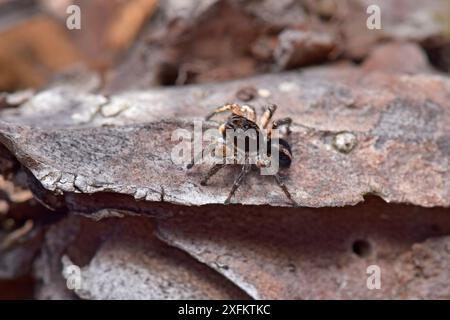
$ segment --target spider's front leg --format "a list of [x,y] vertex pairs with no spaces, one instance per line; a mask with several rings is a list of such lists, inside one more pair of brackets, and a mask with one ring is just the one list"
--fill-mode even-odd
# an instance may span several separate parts
[[260,121],[260,128],[265,129],[266,129],[275,112],[277,108],[278,107],[274,104],[270,104],[272,105],[268,105],[262,115]]
[[245,177],[250,171],[252,167],[252,165],[250,164],[246,164],[242,166],[242,169],[240,173],[235,180],[231,190],[227,198],[224,203],[225,204],[229,204],[232,197],[236,191],[242,183]]

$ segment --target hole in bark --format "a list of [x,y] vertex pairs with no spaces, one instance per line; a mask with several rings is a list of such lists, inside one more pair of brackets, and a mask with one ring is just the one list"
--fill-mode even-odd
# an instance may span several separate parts
[[158,75],[158,80],[160,84],[164,86],[168,86],[175,85],[178,75],[179,70],[178,69],[175,65],[167,63],[164,63],[160,65]]
[[353,252],[357,255],[362,258],[366,257],[370,255],[372,250],[371,245],[368,241],[364,240],[357,240],[353,243],[352,248]]
[[449,40],[441,39],[430,39],[422,45],[427,55],[429,61],[434,67],[440,71],[446,72],[450,72],[450,44]]

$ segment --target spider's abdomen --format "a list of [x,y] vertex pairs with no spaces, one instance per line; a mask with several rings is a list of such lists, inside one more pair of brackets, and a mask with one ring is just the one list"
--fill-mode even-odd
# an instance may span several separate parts
[[282,139],[279,139],[280,148],[279,157],[279,163],[281,167],[286,167],[284,168],[290,167],[292,160],[292,153],[291,148],[289,144],[286,140]]
[[[278,149],[278,156],[279,166],[283,168],[287,168],[290,167],[292,160],[292,155],[291,148],[289,144],[286,140],[282,139],[279,139],[278,142],[279,142]],[[267,143],[267,147],[269,155],[272,155],[272,148],[275,146],[272,146],[272,141],[268,139]]]

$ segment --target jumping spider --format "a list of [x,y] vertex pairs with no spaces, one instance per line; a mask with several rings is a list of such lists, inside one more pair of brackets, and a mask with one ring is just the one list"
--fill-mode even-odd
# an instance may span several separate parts
[[[245,146],[245,150],[240,150],[234,141],[233,154],[235,156],[239,153],[244,155],[245,160],[240,173],[236,178],[229,194],[224,204],[229,204],[232,197],[252,168],[256,168],[260,170],[267,167],[270,163],[271,148],[274,148],[271,143],[272,135],[275,129],[284,128],[283,134],[279,137],[278,150],[278,163],[280,167],[285,168],[290,167],[292,159],[291,147],[285,138],[290,132],[289,128],[292,122],[291,118],[285,118],[275,121],[271,121],[273,115],[277,108],[274,104],[267,106],[257,124],[256,110],[252,107],[247,105],[241,106],[237,104],[225,104],[215,110],[205,118],[208,120],[219,113],[226,112],[232,112],[226,122],[219,126],[219,131],[222,137],[215,145],[222,145],[223,155],[229,154],[229,149],[223,140],[226,140],[226,132],[229,130],[239,130],[246,131],[252,128],[257,133],[258,145],[259,147],[259,139],[262,129],[267,130],[265,136],[262,136],[267,145],[267,151],[268,159],[254,159],[253,163],[249,163],[248,159],[253,156],[249,153],[247,140]],[[209,179],[227,164],[225,163],[217,163],[212,166],[201,181],[201,185],[206,185]],[[297,206],[290,193],[277,172],[273,175],[277,183],[282,190],[293,205]],[[197,155],[187,167],[189,169],[193,167],[197,160],[202,158],[206,148],[198,155]]]

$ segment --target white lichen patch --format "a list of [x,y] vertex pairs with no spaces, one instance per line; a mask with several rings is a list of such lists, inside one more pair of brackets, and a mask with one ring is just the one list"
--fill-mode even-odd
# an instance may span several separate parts
[[137,200],[142,200],[146,198],[148,191],[148,189],[146,188],[142,188],[138,187],[135,192],[134,194],[134,198]]
[[57,183],[56,184],[57,188],[62,190],[71,192],[75,191],[74,183],[75,179],[75,175],[70,173],[63,173],[62,172],[61,177]]
[[40,181],[44,188],[45,188],[52,191],[56,190],[56,185],[57,183],[60,179],[62,175],[60,172],[58,172],[52,171],[54,172],[50,172],[46,175],[41,178]]
[[348,153],[353,150],[357,143],[357,139],[355,135],[353,133],[349,132],[343,132],[336,134],[333,140],[333,144],[334,148],[340,152],[344,153]]

